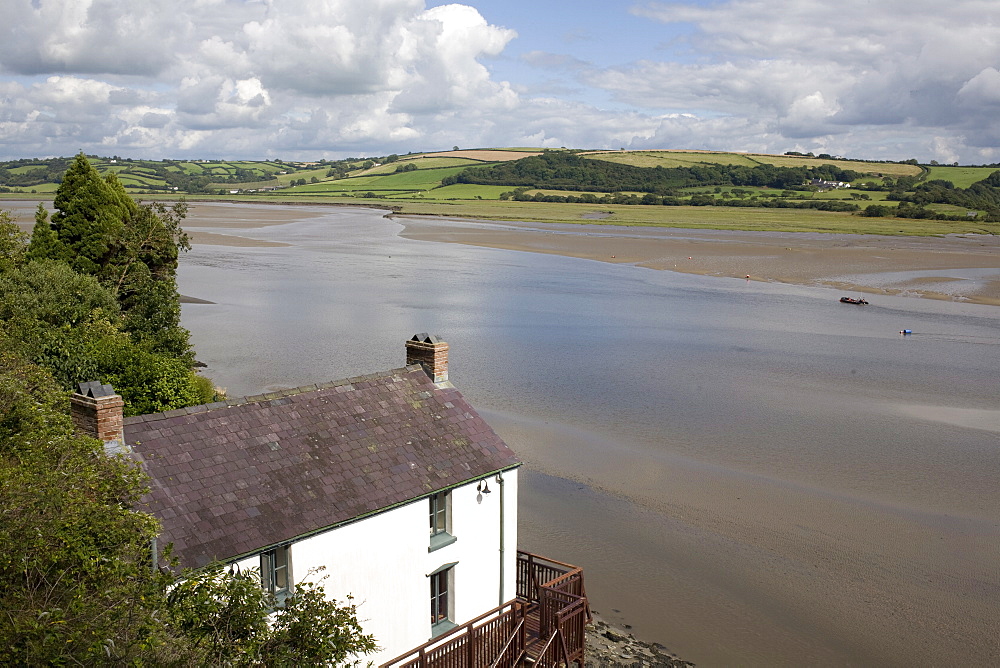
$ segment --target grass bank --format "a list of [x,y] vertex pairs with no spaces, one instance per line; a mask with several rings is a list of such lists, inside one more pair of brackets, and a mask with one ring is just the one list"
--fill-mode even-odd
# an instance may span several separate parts
[[[233,201],[282,204],[291,203],[302,205],[319,204],[384,208],[398,215],[455,217],[480,220],[701,229],[882,235],[897,236],[941,236],[951,234],[985,234],[1000,235],[1000,223],[984,223],[973,220],[949,221],[900,219],[892,218],[867,218],[849,213],[829,212],[806,209],[779,209],[736,207],[662,206],[544,203],[488,200],[460,201],[428,201],[317,196],[288,197],[259,195],[251,197],[232,197],[225,201]],[[188,201],[212,201],[220,198],[192,196]]]
[[[891,236],[942,236],[950,234],[981,234],[1000,235],[1000,223],[982,223],[973,219],[958,221],[919,220],[888,218],[867,218],[849,213],[820,211],[808,209],[783,209],[707,206],[660,206],[548,203],[487,200],[426,201],[397,199],[376,199],[302,194],[291,196],[284,194],[264,194],[226,197],[189,195],[185,198],[190,202],[206,201],[277,204],[358,206],[387,209],[398,215],[454,217],[478,220],[676,228],[759,231],[886,235]],[[22,194],[0,197],[0,209],[3,199],[35,199]],[[175,198],[147,196],[143,200]]]

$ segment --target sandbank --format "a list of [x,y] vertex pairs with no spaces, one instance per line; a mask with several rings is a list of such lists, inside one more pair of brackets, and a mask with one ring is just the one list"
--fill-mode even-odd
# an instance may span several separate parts
[[[235,247],[273,247],[290,246],[288,243],[255,239],[234,234],[240,230],[257,229],[277,225],[282,225],[320,216],[324,213],[301,208],[276,205],[237,206],[223,204],[199,203],[193,205],[189,216],[184,222],[184,227],[193,245],[217,245]],[[210,232],[202,228],[210,228],[217,231]],[[216,230],[228,230],[224,234]]]
[[895,237],[868,235],[753,232],[524,223],[447,220],[396,215],[392,218],[404,226],[401,236],[412,239],[553,254],[695,274],[743,278],[749,275],[751,280],[834,287],[845,291],[922,297],[972,303],[1000,305],[1000,237],[981,235],[957,235],[946,237]]
[[[237,247],[278,247],[291,245],[281,242],[255,239],[239,235],[239,230],[249,230],[291,223],[324,215],[324,211],[274,204],[234,205],[230,203],[191,203],[188,216],[183,222],[183,227],[192,244]],[[15,215],[15,221],[23,231],[30,234],[33,226],[33,215],[38,202],[11,200],[0,203],[0,209],[10,210]]]

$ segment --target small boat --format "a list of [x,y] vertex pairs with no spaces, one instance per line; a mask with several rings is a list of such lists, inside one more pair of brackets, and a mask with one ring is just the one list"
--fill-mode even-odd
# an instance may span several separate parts
[[839,302],[843,303],[863,305],[868,305],[869,303],[868,301],[862,298],[845,297],[841,297]]

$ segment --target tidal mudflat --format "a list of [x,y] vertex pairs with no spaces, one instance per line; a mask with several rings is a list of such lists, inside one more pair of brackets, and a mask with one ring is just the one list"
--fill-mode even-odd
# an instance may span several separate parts
[[1000,305],[1000,237],[981,235],[956,235],[944,238],[830,234],[753,232],[523,223],[499,223],[432,219],[398,216],[408,238],[562,255],[688,273],[725,277],[750,276],[751,280],[835,287],[877,294],[896,294]]
[[[277,208],[196,204],[188,228],[253,240],[257,245],[225,245],[212,236],[181,258],[181,292],[214,303],[185,305],[183,317],[208,375],[237,395],[351,376],[402,364],[402,338],[421,330],[439,334],[452,344],[451,378],[525,461],[519,522],[521,548],[585,566],[593,604],[612,622],[631,624],[635,633],[701,665],[997,665],[1000,657],[1000,491],[1000,391],[1000,308],[992,304],[998,250],[992,238],[875,241],[867,238],[765,238],[677,232],[674,249],[625,231],[568,227],[558,233],[451,221],[392,221],[371,210],[280,207],[276,224],[261,226]],[[917,297],[921,282],[897,294],[879,287],[906,272],[930,273],[974,289]],[[844,284],[873,296],[865,308],[837,302]],[[689,260],[704,265],[658,271],[645,267]],[[780,264],[781,252],[809,257],[796,268]]]

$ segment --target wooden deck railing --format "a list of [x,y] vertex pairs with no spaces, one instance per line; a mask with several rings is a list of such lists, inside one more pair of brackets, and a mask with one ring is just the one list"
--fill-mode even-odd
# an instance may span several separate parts
[[539,612],[538,636],[543,645],[536,660],[538,666],[554,666],[579,661],[582,666],[585,649],[585,626],[592,619],[585,591],[582,568],[544,558],[534,554],[518,551],[518,595],[532,604],[536,604]]
[[523,665],[526,656],[527,630],[526,622],[528,606],[525,602],[515,599],[464,624],[403,655],[383,664],[380,668],[479,668],[487,665],[493,668],[513,668]]
[[583,666],[585,647],[585,627],[591,616],[584,586],[582,568],[544,558],[530,553],[517,551],[517,598],[403,655],[383,664],[380,668],[516,668],[526,664],[530,658],[537,668],[551,668],[576,662]]

